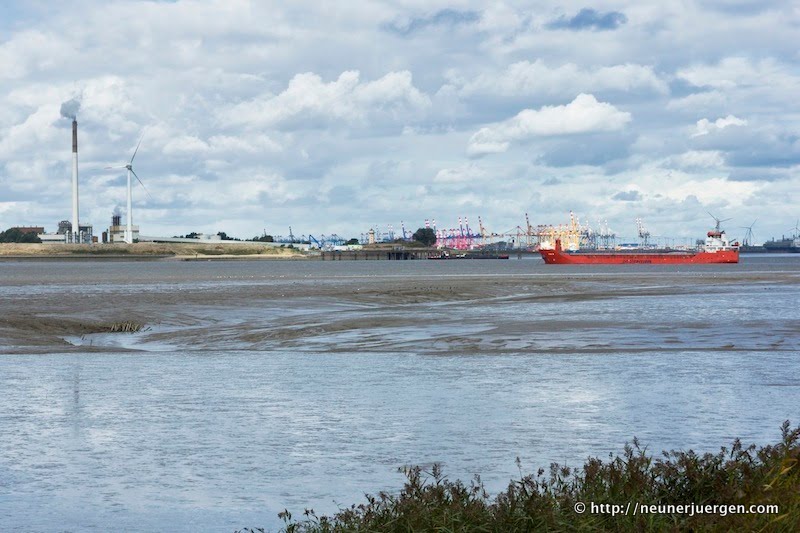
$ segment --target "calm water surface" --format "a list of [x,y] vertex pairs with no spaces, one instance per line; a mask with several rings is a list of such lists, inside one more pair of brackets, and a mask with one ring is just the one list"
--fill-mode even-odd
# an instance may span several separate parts
[[[309,295],[330,286],[356,290],[437,277],[530,276],[524,283],[536,284],[536,276],[553,276],[537,261],[322,263],[0,263],[4,277],[0,298],[24,311],[37,305],[86,304],[88,314],[103,315],[102,301],[110,307],[148,292],[169,298],[152,309],[155,328],[144,334],[71,339],[93,347],[0,355],[0,529],[27,531],[142,530],[227,531],[246,526],[278,527],[277,512],[287,508],[299,515],[306,506],[325,513],[361,500],[363,493],[397,489],[403,481],[398,466],[442,462],[449,476],[467,479],[477,473],[495,493],[517,475],[516,456],[528,472],[554,461],[576,465],[590,455],[605,456],[636,436],[652,450],[676,448],[712,451],[740,436],[746,442],[773,443],[782,420],[800,421],[800,334],[796,333],[798,284],[784,281],[800,272],[800,258],[758,257],[732,267],[748,281],[716,292],[712,279],[733,272],[717,266],[683,273],[687,278],[709,278],[710,290],[675,294],[656,290],[676,271],[634,267],[630,270],[571,269],[560,272],[593,292],[593,275],[629,276],[636,287],[654,294],[568,301],[501,297],[464,301],[425,300],[398,305],[391,300],[355,300]],[[181,296],[246,286],[286,292],[285,301],[188,301]],[[194,328],[190,339],[176,334],[178,324]],[[299,323],[319,325],[292,336]]]

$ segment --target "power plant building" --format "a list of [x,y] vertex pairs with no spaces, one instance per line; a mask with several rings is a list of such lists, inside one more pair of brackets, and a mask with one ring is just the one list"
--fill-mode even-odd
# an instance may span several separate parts
[[89,244],[93,242],[93,226],[89,224],[80,225],[78,234],[74,233],[72,229],[73,227],[72,222],[63,219],[58,226],[57,234],[65,236],[61,242],[70,243]]
[[[113,243],[124,243],[125,241],[127,226],[121,223],[121,215],[115,213],[112,217],[112,223],[108,230],[108,242]],[[135,242],[139,240],[139,226],[135,225],[132,225],[132,240]]]
[[68,220],[61,220],[58,225],[58,229],[56,233],[44,233],[43,229],[37,235],[43,244],[61,244],[77,242],[77,243],[88,244],[94,242],[93,231],[93,226],[88,224],[79,226],[79,241],[73,241],[72,223]]

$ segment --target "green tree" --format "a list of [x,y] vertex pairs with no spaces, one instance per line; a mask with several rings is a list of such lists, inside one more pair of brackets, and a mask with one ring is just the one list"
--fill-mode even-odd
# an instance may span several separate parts
[[41,241],[35,233],[31,232],[22,232],[16,228],[11,228],[0,233],[0,243],[41,243]]
[[434,230],[431,228],[418,228],[413,235],[413,240],[417,241],[426,246],[432,246],[437,241],[436,236]]
[[357,245],[359,244],[359,240],[356,238],[352,238],[346,242],[345,245]]

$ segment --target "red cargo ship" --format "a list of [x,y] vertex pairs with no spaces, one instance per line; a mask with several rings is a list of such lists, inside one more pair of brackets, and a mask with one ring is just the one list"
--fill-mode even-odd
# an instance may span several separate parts
[[705,245],[699,250],[645,249],[619,250],[566,251],[562,249],[561,240],[557,238],[554,249],[540,248],[541,255],[546,264],[701,264],[724,263],[739,263],[739,242],[729,243],[724,231],[720,231],[718,227],[708,232]]

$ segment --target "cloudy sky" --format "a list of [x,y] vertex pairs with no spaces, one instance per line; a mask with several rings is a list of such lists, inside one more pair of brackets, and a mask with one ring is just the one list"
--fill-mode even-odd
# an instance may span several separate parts
[[595,225],[602,219],[621,235],[633,235],[636,217],[642,217],[653,235],[680,237],[701,235],[712,221],[706,211],[727,219],[728,234],[740,237],[754,219],[756,240],[789,233],[800,213],[800,8],[796,1],[741,0],[502,2],[395,0],[382,2],[152,1],[85,1],[62,4],[40,1],[0,3],[0,227],[43,224],[49,232],[70,215],[70,122],[59,115],[62,102],[79,97],[81,221],[93,223],[97,234],[109,224],[113,208],[125,205],[125,177],[102,167],[124,164],[145,132],[134,166],[150,191],[134,190],[134,220],[147,236],[222,231],[245,239],[261,233],[330,234],[356,236],[373,226],[419,227],[427,217],[448,228],[462,215],[499,233],[523,224],[526,211],[534,224],[566,222],[570,210]]

